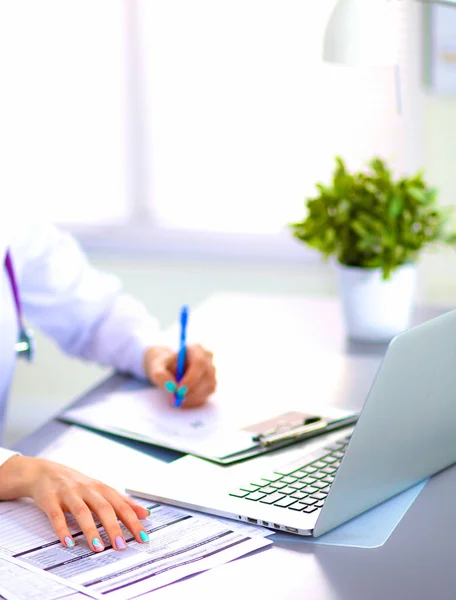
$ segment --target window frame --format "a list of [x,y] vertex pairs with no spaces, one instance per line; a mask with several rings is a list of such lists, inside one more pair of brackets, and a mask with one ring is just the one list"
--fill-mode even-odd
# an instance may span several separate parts
[[155,226],[152,220],[144,219],[140,222],[132,220],[126,223],[94,225],[67,223],[58,223],[61,227],[76,237],[84,250],[93,256],[126,256],[132,258],[147,256],[155,259],[178,260],[205,260],[242,261],[299,264],[317,263],[320,259],[319,254],[298,240],[294,239],[291,232],[283,231],[277,234],[240,234],[220,232],[170,229]]

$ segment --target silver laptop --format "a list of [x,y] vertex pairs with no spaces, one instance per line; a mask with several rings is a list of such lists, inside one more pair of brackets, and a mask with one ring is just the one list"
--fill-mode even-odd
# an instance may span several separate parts
[[163,503],[257,524],[303,536],[319,536],[404,490],[412,485],[456,462],[456,311],[452,311],[396,336],[390,344],[354,429],[321,440],[303,443],[238,465],[220,466],[192,456],[187,456],[165,466],[162,477],[148,481],[142,472],[139,482],[132,480],[128,493]]

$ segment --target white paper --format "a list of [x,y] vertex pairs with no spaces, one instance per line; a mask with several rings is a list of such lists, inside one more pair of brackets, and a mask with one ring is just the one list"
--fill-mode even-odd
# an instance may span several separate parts
[[[143,389],[125,392],[117,392],[109,395],[95,405],[72,409],[64,413],[64,417],[70,421],[97,428],[124,436],[156,444],[183,452],[210,458],[221,458],[256,446],[252,441],[252,433],[240,429],[245,426],[275,416],[265,401],[263,408],[256,405],[256,413],[254,417],[250,415],[251,421],[239,423],[239,410],[233,410],[233,403],[227,399],[215,398],[204,406],[193,409],[177,409],[170,404],[169,393],[155,388],[148,387]],[[352,412],[337,408],[319,405],[313,407],[306,402],[306,410],[340,419],[348,417]],[[249,412],[243,407],[242,414]],[[249,398],[248,394],[245,400],[248,404]]]
[[119,552],[113,550],[103,528],[98,524],[99,535],[107,549],[100,553],[95,553],[90,549],[74,519],[69,518],[69,528],[76,542],[75,548],[64,548],[53,533],[45,515],[31,503],[25,501],[3,502],[0,506],[0,549],[21,565],[44,569],[46,574],[58,577],[68,584],[79,586],[80,590],[95,598],[102,598],[106,592],[114,600],[124,600],[173,582],[185,576],[203,571],[271,544],[269,540],[259,536],[249,537],[252,532],[214,518],[189,514],[184,511],[150,502],[138,501],[152,510],[150,517],[142,522],[151,539],[147,545],[135,541],[130,533],[122,526],[122,530],[127,542],[127,550]]
[[192,409],[178,410],[170,404],[169,393],[150,387],[132,392],[119,392],[107,395],[105,399],[92,406],[76,408],[65,412],[63,417],[71,421],[83,424],[135,439],[157,444],[183,452],[213,457],[222,457],[233,452],[240,451],[251,445],[251,434],[241,431],[235,422],[230,421],[215,402],[209,402],[204,406]]
[[0,557],[0,596],[2,596],[7,600],[56,600],[61,598],[74,599],[74,590],[65,585],[55,582],[45,575],[41,573],[32,571],[18,565],[6,557]]
[[[53,532],[46,515],[29,500],[0,503],[0,554],[6,555],[17,564],[44,573],[48,577],[66,584],[94,598],[101,599],[108,592],[111,600],[125,600],[174,582],[182,578],[219,565],[272,544],[264,537],[272,532],[262,528],[255,528],[142,500],[136,500],[151,510],[150,517],[142,521],[150,538],[149,544],[142,544],[133,539],[131,533],[122,526],[122,530],[127,542],[127,550],[120,552],[112,550],[104,529],[98,524],[99,534],[105,545],[104,552],[95,553],[89,548],[74,518],[67,514],[68,526],[76,542],[75,548],[64,548]],[[87,473],[117,487],[134,466],[140,469],[144,477],[153,479],[163,473],[164,465],[155,459],[79,428],[71,427],[40,455]]]

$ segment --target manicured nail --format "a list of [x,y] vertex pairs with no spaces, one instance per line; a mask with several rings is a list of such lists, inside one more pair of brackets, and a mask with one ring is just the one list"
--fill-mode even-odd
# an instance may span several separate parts
[[147,533],[145,531],[141,531],[140,533],[140,537],[143,542],[145,542],[149,541],[149,537]]
[[126,544],[124,539],[120,536],[117,536],[115,540],[115,544],[117,549],[124,549],[126,548]]
[[179,388],[176,393],[177,393],[178,396],[183,398],[187,392],[188,390],[187,386],[183,386]]
[[102,543],[98,538],[95,538],[92,540],[92,544],[95,550],[97,551],[101,551],[105,548],[104,547]]
[[173,392],[176,390],[176,385],[175,383],[171,381],[167,381],[164,386],[166,390],[172,393]]
[[75,542],[69,537],[65,537],[64,541],[67,548],[70,548],[75,546]]
[[145,518],[148,518],[151,514],[151,510],[147,509],[145,509],[147,512],[147,514]]

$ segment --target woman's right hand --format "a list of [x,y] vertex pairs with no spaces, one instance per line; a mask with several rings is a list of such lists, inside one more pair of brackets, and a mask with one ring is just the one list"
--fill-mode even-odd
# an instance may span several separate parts
[[136,541],[143,543],[150,541],[148,535],[140,521],[148,517],[151,512],[137,504],[131,499],[99,481],[86,476],[70,468],[45,459],[15,455],[7,460],[0,468],[0,500],[10,500],[29,496],[47,515],[55,532],[64,546],[72,547],[75,543],[66,522],[65,513],[71,513],[78,523],[91,549],[98,553],[105,548],[91,512],[97,515],[109,538],[112,546],[116,551],[126,549],[126,542],[119,523],[119,519],[133,535]]

